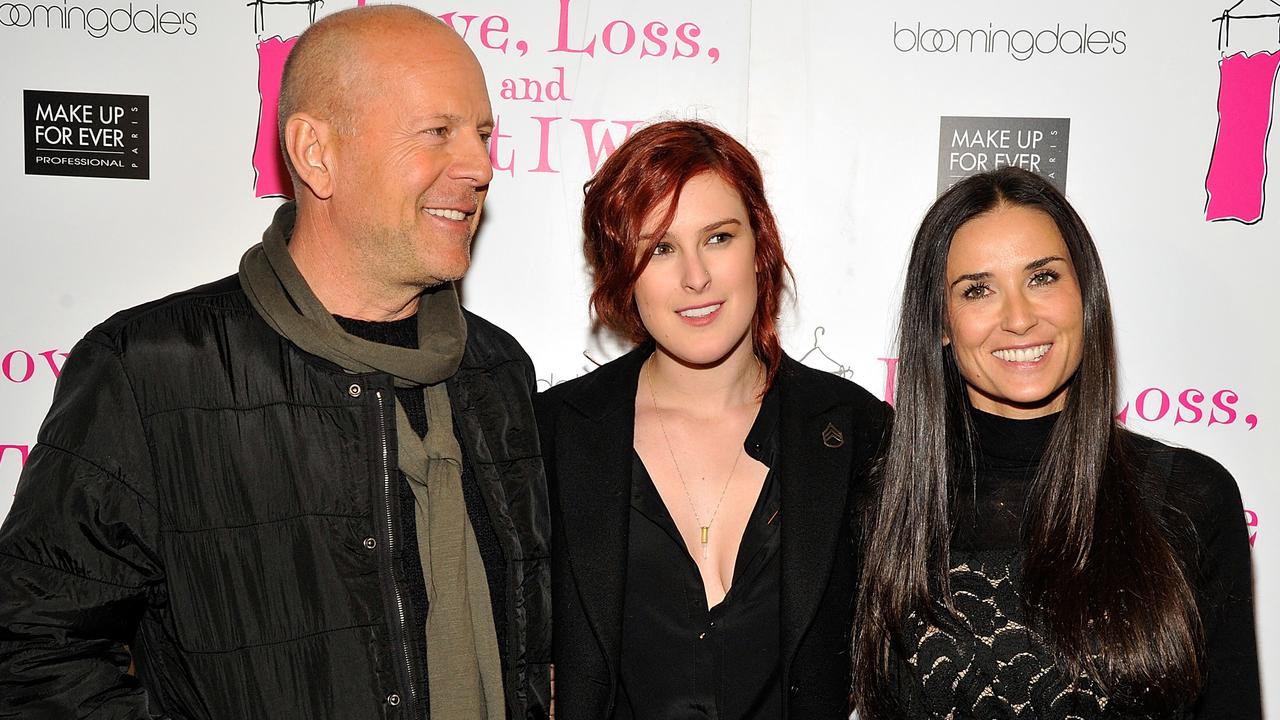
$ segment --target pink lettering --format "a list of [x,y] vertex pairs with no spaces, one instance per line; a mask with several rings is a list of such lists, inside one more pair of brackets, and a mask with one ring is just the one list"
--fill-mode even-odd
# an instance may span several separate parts
[[19,454],[21,464],[25,467],[29,453],[29,445],[8,444],[10,445],[0,445],[0,463],[2,463],[7,450],[17,450]]
[[[550,143],[550,132],[551,124],[561,119],[560,117],[540,117],[536,116],[531,118],[539,123],[540,130],[539,149],[539,164],[529,172],[546,173],[558,173],[559,171],[552,168],[549,161]],[[566,4],[569,0],[562,0]]]
[[[1192,403],[1199,403],[1204,401],[1205,397],[1204,393],[1196,389],[1186,389],[1179,396],[1179,402],[1181,406],[1177,411],[1175,416],[1174,425],[1181,423],[1188,423],[1193,424],[1199,422],[1203,416],[1203,412],[1198,406]],[[1182,410],[1185,408],[1194,414],[1189,417],[1183,417]]]
[[[1257,426],[1259,419],[1255,413],[1242,414],[1237,405],[1240,399],[1238,393],[1230,389],[1222,389],[1213,394],[1209,403],[1205,402],[1208,397],[1205,392],[1197,388],[1188,388],[1178,393],[1176,409],[1172,402],[1173,393],[1153,386],[1140,392],[1133,403],[1126,403],[1114,417],[1122,424],[1126,423],[1130,407],[1134,408],[1139,418],[1148,422],[1157,422],[1168,416],[1170,410],[1174,409],[1173,424],[1202,424],[1206,427],[1217,425],[1231,425],[1241,418],[1251,431]],[[1157,401],[1150,400],[1153,395],[1157,397]]]
[[[600,142],[596,144],[594,131],[595,125],[606,121],[602,119],[576,119],[572,120],[582,127],[589,161],[592,173],[596,171],[600,162],[616,149],[615,141],[608,129],[604,129]],[[613,120],[613,124],[623,126],[624,132],[622,140],[626,140],[640,120]]]
[[896,370],[899,358],[894,357],[892,358],[882,357],[877,359],[885,363],[886,369],[886,378],[885,382],[883,400],[891,405],[895,405],[896,377]]
[[503,165],[499,160],[499,144],[502,139],[508,139],[512,137],[510,134],[505,134],[501,132],[501,117],[496,117],[494,127],[489,143],[490,162],[495,171],[503,171],[514,177],[515,169],[514,150],[509,152],[507,156],[507,164]]
[[[509,21],[503,16],[496,15],[487,17],[482,21],[480,32],[480,42],[486,48],[505,52],[509,42],[505,37],[509,30]],[[501,42],[496,44],[490,40],[495,34],[501,38]]]
[[[1144,390],[1138,395],[1135,405],[1135,409],[1139,417],[1149,422],[1154,422],[1159,420],[1165,416],[1169,410],[1171,402],[1167,393],[1160,389],[1152,387]],[[1159,412],[1153,417],[1148,417],[1144,411],[1146,407],[1146,398],[1153,392],[1158,394],[1160,399]]]
[[[678,59],[684,57],[695,57],[699,52],[700,48],[695,39],[700,37],[702,31],[699,26],[693,23],[684,23],[676,28],[677,43],[673,55],[673,59]],[[687,52],[682,52],[680,46],[683,44]],[[713,59],[718,58],[718,52]]]
[[[623,55],[629,52],[634,47],[636,39],[636,33],[634,27],[622,20],[615,20],[605,26],[602,35],[603,44],[606,50],[615,55]],[[625,28],[625,43],[619,50],[616,46],[614,30],[619,27]]]
[[[607,52],[615,56],[633,55],[638,46],[638,58],[670,56],[674,60],[699,57],[704,54],[714,64],[720,58],[720,51],[715,46],[704,49],[698,40],[704,31],[694,22],[685,22],[676,26],[674,42],[668,42],[667,38],[671,33],[671,23],[654,20],[635,24],[623,19],[612,20],[597,31],[589,27],[585,28],[575,47],[570,43],[570,5],[573,0],[560,0],[556,46],[549,51],[583,54],[594,58],[597,40],[601,42]],[[637,26],[644,28],[638,31]]]
[[668,45],[665,39],[670,32],[667,24],[655,21],[646,25],[643,32],[645,40],[642,46],[640,57],[660,57],[666,54]]
[[1117,421],[1122,425],[1127,424],[1127,417],[1129,410],[1129,403],[1126,403],[1122,409],[1114,416]]
[[[12,382],[21,384],[27,382],[34,374],[36,366],[34,359],[30,354],[22,350],[13,350],[4,356],[3,360],[0,364],[0,371],[2,371],[5,378]],[[22,360],[24,372],[20,373],[20,377],[15,377],[14,370],[14,358],[19,356]]]
[[1249,544],[1251,548],[1254,546],[1258,532],[1255,528],[1259,526],[1258,516],[1256,512],[1251,510],[1246,509],[1245,512],[1246,526],[1252,529],[1249,533]]
[[[472,23],[480,16],[476,15],[458,15],[456,12],[452,11],[436,16],[441,20],[445,22],[457,33],[465,39],[468,36]],[[454,19],[459,17],[463,22],[463,26],[460,31]]]
[[557,45],[550,52],[584,53],[590,57],[594,57],[594,51],[596,40],[593,34],[591,41],[583,48],[569,48],[569,6],[572,0],[560,0],[560,7]]
[[[1237,419],[1237,411],[1231,406],[1238,402],[1239,398],[1238,394],[1228,388],[1217,392],[1213,397],[1213,404],[1215,407],[1211,410],[1208,425],[1219,424],[1231,424]],[[1219,418],[1216,411],[1220,409],[1224,412],[1226,418]]]
[[[70,353],[49,349],[38,354],[43,357],[56,378],[60,377],[60,373],[62,364],[68,357]],[[55,360],[55,356],[60,356],[62,361]]]

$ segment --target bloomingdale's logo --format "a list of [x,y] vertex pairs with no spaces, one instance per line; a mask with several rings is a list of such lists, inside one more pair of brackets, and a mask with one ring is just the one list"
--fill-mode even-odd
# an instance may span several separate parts
[[1061,22],[1043,30],[997,28],[992,22],[985,27],[953,29],[943,28],[925,28],[921,22],[903,24],[893,23],[893,45],[899,52],[908,53],[915,52],[949,54],[1001,53],[1010,55],[1018,61],[1026,61],[1037,55],[1061,54],[1066,55],[1083,55],[1124,54],[1127,49],[1124,30],[1111,31],[1092,28],[1086,23],[1079,27],[1072,26],[1064,28]]
[[82,30],[95,38],[102,38],[111,33],[129,33],[174,35],[180,33],[194,36],[198,31],[195,11],[164,10],[158,3],[136,6],[132,2],[112,8],[96,6],[67,5],[67,0],[35,4],[0,2],[0,26],[5,27],[56,30]]

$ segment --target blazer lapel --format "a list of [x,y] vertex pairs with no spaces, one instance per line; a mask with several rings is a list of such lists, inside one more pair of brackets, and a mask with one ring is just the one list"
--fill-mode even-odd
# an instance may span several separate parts
[[847,522],[847,506],[850,487],[853,437],[849,407],[833,404],[831,398],[787,380],[786,365],[779,374],[781,401],[779,426],[782,518],[781,535],[781,649],[783,666],[788,667],[808,626],[812,621],[827,584],[836,552],[846,552],[832,541],[840,535],[840,524]]
[[611,672],[616,678],[620,641],[629,521],[634,429],[634,405],[638,373],[651,348],[644,346],[602,367],[564,399],[566,407],[557,421],[555,451],[565,546],[587,618],[602,645]]

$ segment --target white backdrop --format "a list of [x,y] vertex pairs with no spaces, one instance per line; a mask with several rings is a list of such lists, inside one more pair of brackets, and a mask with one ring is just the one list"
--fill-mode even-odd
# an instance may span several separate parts
[[[1255,587],[1266,694],[1280,698],[1280,663],[1266,663],[1268,648],[1280,648],[1280,612],[1269,609],[1280,590],[1280,556],[1270,549],[1272,512],[1280,512],[1280,493],[1271,484],[1280,454],[1280,385],[1270,378],[1280,286],[1270,280],[1280,256],[1279,179],[1265,179],[1265,160],[1280,164],[1280,141],[1266,143],[1277,114],[1273,60],[1280,47],[1275,3],[1245,0],[1224,23],[1222,0],[1170,3],[1088,0],[1057,6],[990,0],[895,3],[570,0],[435,0],[415,4],[449,18],[481,58],[500,125],[491,151],[496,173],[463,296],[468,306],[516,334],[533,357],[543,385],[572,378],[622,349],[589,333],[578,220],[582,183],[634,123],[669,117],[709,118],[745,140],[762,162],[798,285],[783,320],[784,345],[807,363],[852,378],[883,398],[890,378],[894,314],[908,242],[939,184],[939,154],[957,138],[939,135],[942,118],[993,118],[1013,129],[1069,119],[1065,189],[1095,234],[1107,269],[1118,319],[1127,423],[1136,430],[1205,452],[1225,464],[1240,484],[1254,535]],[[0,283],[0,516],[7,511],[22,462],[49,402],[62,356],[90,327],[120,309],[232,273],[277,206],[275,176],[253,156],[264,91],[270,106],[272,58],[315,17],[362,3],[352,0],[305,3],[94,0],[31,0],[0,4],[0,170],[4,178]],[[27,174],[34,121],[24,116],[24,90],[148,96],[149,180]],[[1015,132],[1005,148],[969,144],[958,151],[1048,161],[1044,145],[1019,146]]]

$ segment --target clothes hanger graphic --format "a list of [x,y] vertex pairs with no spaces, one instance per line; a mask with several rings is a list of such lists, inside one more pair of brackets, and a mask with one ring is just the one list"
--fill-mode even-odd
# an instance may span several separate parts
[[1230,44],[1230,23],[1234,20],[1256,20],[1273,19],[1277,21],[1277,41],[1280,42],[1280,3],[1275,0],[1238,0],[1235,4],[1224,10],[1221,16],[1211,19],[1219,25],[1218,47],[1220,51]]

